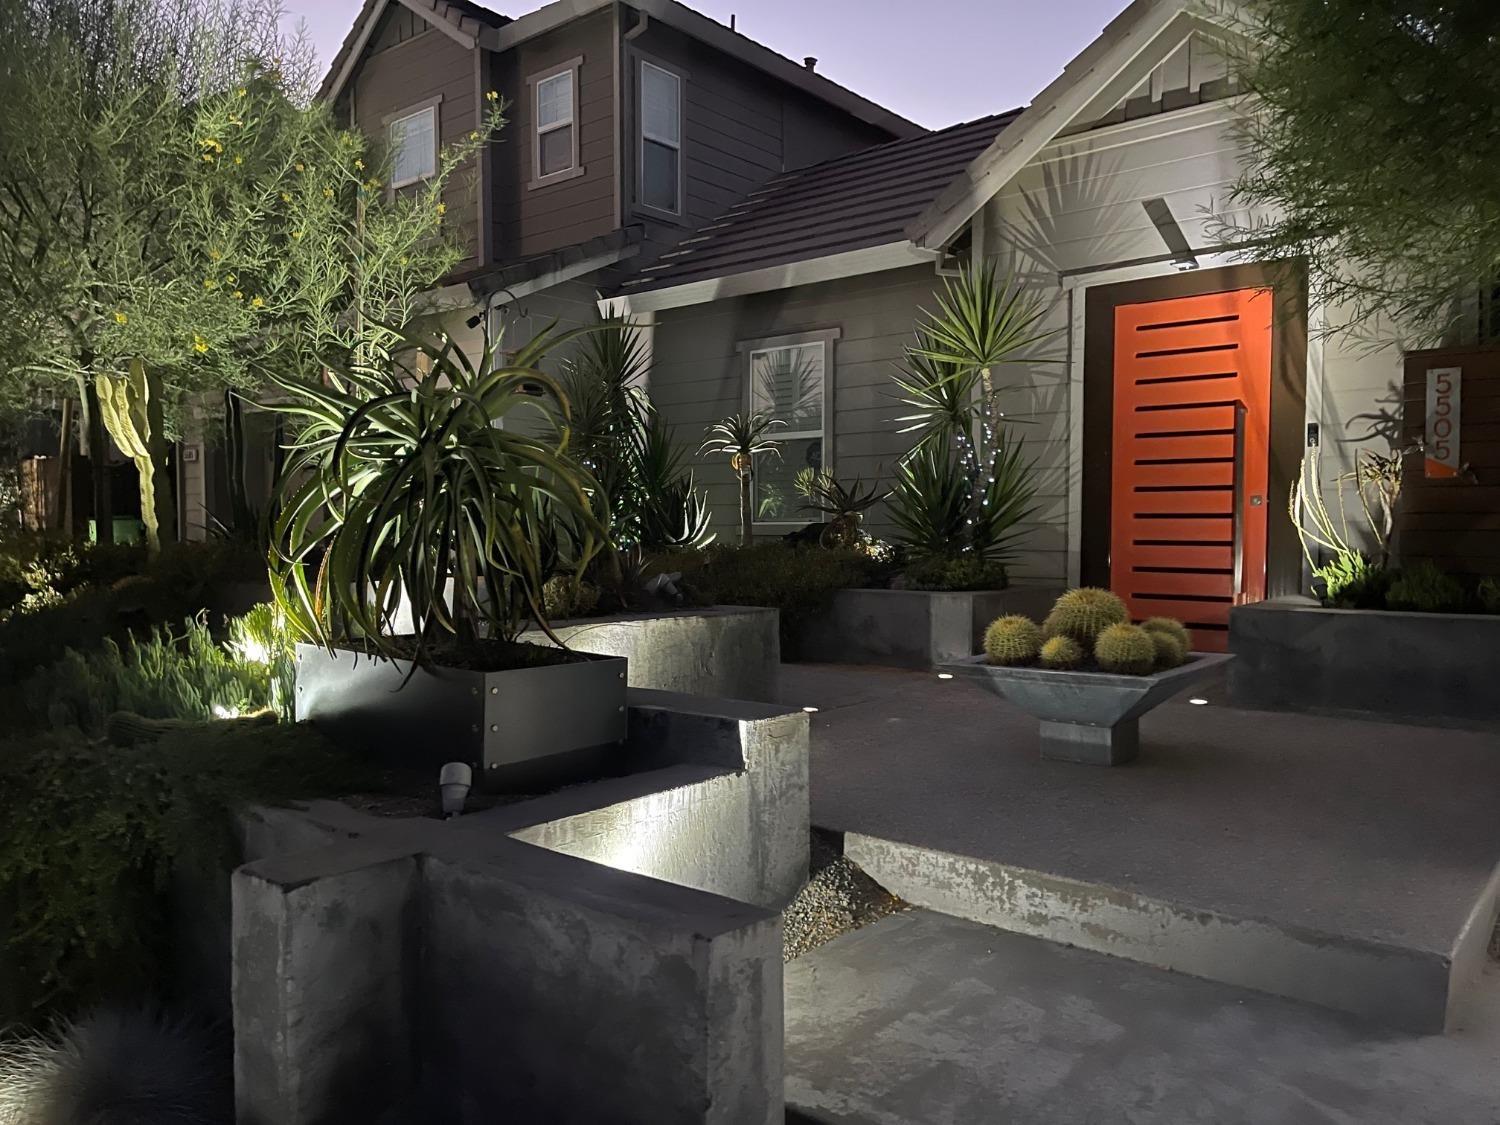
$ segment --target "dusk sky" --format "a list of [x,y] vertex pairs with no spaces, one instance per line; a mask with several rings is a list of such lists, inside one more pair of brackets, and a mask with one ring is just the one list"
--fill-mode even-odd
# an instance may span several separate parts
[[[687,0],[690,7],[724,23],[735,13],[739,31],[796,60],[816,55],[821,73],[927,127],[941,127],[1025,104],[1127,4],[1123,0],[917,0]],[[293,19],[304,19],[323,66],[332,58],[360,8],[362,0],[286,0]],[[489,0],[488,7],[516,17],[543,6],[543,0]]]

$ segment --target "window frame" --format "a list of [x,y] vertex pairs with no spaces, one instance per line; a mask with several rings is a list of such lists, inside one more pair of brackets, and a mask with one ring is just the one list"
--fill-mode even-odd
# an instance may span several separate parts
[[[687,73],[639,53],[636,60],[636,129],[636,167],[634,200],[636,209],[652,216],[661,217],[673,222],[682,223],[686,222],[685,197],[685,130],[685,92]],[[646,135],[644,86],[647,66],[673,78],[676,82],[678,139],[675,143]],[[676,209],[668,209],[646,202],[644,197],[645,147],[648,139],[653,143],[674,148],[677,155]]]
[[[820,431],[794,431],[777,427],[769,436],[781,441],[795,441],[816,438],[822,445],[822,471],[834,472],[835,368],[836,343],[843,333],[838,326],[789,334],[739,341],[736,346],[743,385],[742,400],[747,418],[755,412],[755,398],[753,378],[755,356],[766,352],[817,345],[822,347],[822,416]],[[806,520],[801,518],[761,520],[752,509],[752,528],[778,529],[799,528],[811,521],[811,514]]]
[[[581,176],[586,172],[581,159],[580,118],[580,72],[585,58],[581,55],[535,73],[527,79],[531,117],[530,127],[531,141],[531,175],[527,190],[537,189]],[[540,120],[540,91],[542,84],[565,75],[569,76],[571,92],[571,116],[565,124],[554,124],[545,131],[550,132],[566,126],[572,129],[571,163],[568,167],[543,175],[541,171],[541,144],[543,133]]]
[[[437,174],[441,149],[441,113],[440,108],[443,96],[439,94],[420,102],[411,104],[383,116],[381,120],[384,129],[387,148],[391,150],[393,178],[388,188],[388,194],[392,194],[399,189],[429,180]],[[398,181],[394,179],[395,154],[391,139],[392,127],[398,123],[422,115],[431,114],[433,146],[431,157],[431,171],[421,175]]]

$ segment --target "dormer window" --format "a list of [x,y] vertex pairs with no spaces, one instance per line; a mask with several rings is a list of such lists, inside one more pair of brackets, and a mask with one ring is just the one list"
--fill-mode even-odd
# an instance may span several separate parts
[[643,59],[640,70],[639,89],[641,146],[640,151],[639,201],[643,206],[676,215],[681,213],[682,84],[681,76]]
[[555,179],[569,178],[580,171],[579,146],[577,117],[578,71],[583,59],[577,58],[531,79],[534,124],[533,131],[533,186]]
[[391,156],[392,188],[399,188],[428,179],[436,174],[438,154],[438,107],[440,99],[434,99],[426,103],[399,111],[386,118],[387,142]]

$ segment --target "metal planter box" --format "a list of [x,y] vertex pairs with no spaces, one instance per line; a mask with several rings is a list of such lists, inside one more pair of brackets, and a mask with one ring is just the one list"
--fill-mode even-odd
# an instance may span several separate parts
[[1226,654],[1191,653],[1188,662],[1177,668],[1145,676],[990,665],[982,654],[943,665],[943,671],[978,680],[1002,698],[1036,716],[1040,721],[1041,755],[1044,759],[1101,765],[1123,765],[1133,760],[1139,752],[1138,718],[1234,657]]
[[445,761],[464,761],[474,766],[476,782],[488,788],[537,791],[618,772],[616,758],[627,732],[627,660],[579,653],[577,662],[493,672],[451,668],[418,669],[404,685],[410,662],[380,660],[357,652],[297,645],[296,718],[313,722],[333,739],[390,765],[437,771]]

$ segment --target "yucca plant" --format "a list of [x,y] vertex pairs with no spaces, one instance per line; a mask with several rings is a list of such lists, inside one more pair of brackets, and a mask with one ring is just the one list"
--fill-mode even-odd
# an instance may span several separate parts
[[[564,520],[578,537],[574,566],[580,573],[607,536],[597,480],[569,454],[568,399],[558,382],[538,369],[546,352],[581,333],[558,333],[554,324],[500,361],[496,345],[488,341],[473,361],[451,339],[399,334],[406,348],[399,360],[331,367],[325,383],[272,374],[290,400],[276,407],[302,421],[278,494],[270,562],[272,590],[294,632],[324,646],[353,642],[386,658],[404,654],[389,635],[395,610],[404,598],[416,635],[415,664],[432,664],[432,643],[446,636],[471,641],[482,622],[492,637],[512,641],[531,619],[550,634],[543,605],[549,524]],[[537,411],[555,425],[528,428],[514,424],[525,411]]]
[[709,426],[699,455],[715,453],[729,455],[732,468],[738,476],[740,500],[740,537],[742,546],[752,542],[752,488],[755,459],[759,456],[780,458],[780,442],[771,436],[774,429],[786,423],[758,412],[749,415],[735,414]]
[[855,478],[847,484],[838,480],[831,472],[810,467],[799,472],[794,482],[796,489],[806,499],[801,508],[831,517],[820,538],[821,545],[828,547],[850,547],[857,543],[864,513],[886,498],[886,493],[880,489],[878,481],[868,485],[860,478]]
[[1034,512],[1035,483],[1021,442],[1005,442],[997,453],[990,476],[983,482],[977,506],[965,466],[950,448],[934,443],[917,446],[898,466],[895,482],[887,498],[889,513],[898,530],[897,538],[916,557],[972,557],[985,564],[1007,563],[1013,559],[1021,532],[1019,525]]

